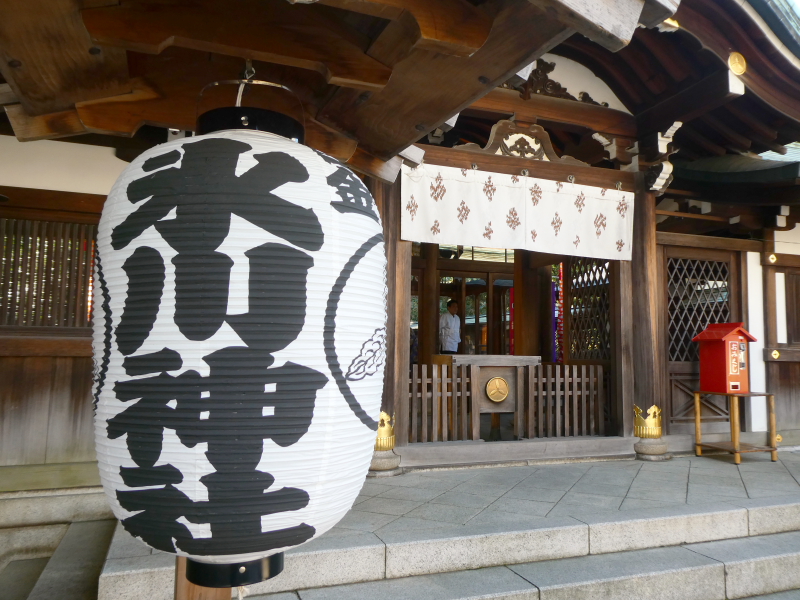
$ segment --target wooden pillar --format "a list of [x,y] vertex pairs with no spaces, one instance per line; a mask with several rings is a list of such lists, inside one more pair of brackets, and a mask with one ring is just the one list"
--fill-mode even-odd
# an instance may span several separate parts
[[540,339],[541,323],[539,306],[541,294],[539,272],[531,267],[531,252],[524,250],[514,250],[514,318],[515,340],[515,354],[521,356],[533,356],[540,355]]
[[405,445],[408,441],[407,436],[399,433],[408,429],[408,394],[410,339],[411,242],[400,241],[400,183],[389,184],[370,179],[370,188],[380,212],[382,218],[387,265],[387,322],[386,359],[382,405],[382,409],[397,419],[394,424],[397,432],[396,445]]
[[633,307],[632,263],[628,261],[611,261],[611,288],[612,360],[611,387],[609,400],[611,412],[612,428],[616,435],[626,437],[633,436],[633,423],[634,419],[633,408],[634,401],[633,348],[634,329],[633,324]]
[[[666,363],[664,359],[663,334],[659,325],[659,310],[663,309],[663,301],[659,297],[660,283],[658,279],[660,271],[657,259],[656,230],[656,200],[654,194],[648,190],[644,178],[644,172],[636,173],[636,192],[634,202],[634,225],[631,268],[631,299],[633,320],[631,336],[633,343],[634,402],[643,409],[657,403],[664,410],[663,395],[663,385]],[[664,421],[668,421],[666,409]]]
[[367,183],[380,213],[383,229],[385,251],[387,262],[387,291],[386,356],[384,386],[381,408],[391,415],[394,408],[394,383],[393,374],[396,357],[393,350],[396,339],[396,323],[394,317],[396,310],[396,261],[397,245],[399,237],[399,219],[395,220],[396,214],[396,205],[400,202],[392,197],[393,185],[370,178]]
[[439,249],[437,244],[421,244],[424,255],[425,265],[422,277],[419,303],[419,364],[432,364],[432,355],[438,353],[439,288],[438,257]]
[[190,582],[186,578],[186,558],[178,556],[176,559],[176,564],[174,600],[231,600],[231,588],[208,588],[196,585]]
[[543,362],[554,362],[555,356],[554,338],[555,314],[555,305],[553,292],[552,273],[552,266],[544,266],[537,269],[539,278],[538,315],[538,321],[540,329],[539,334],[540,344],[539,349],[539,353]]

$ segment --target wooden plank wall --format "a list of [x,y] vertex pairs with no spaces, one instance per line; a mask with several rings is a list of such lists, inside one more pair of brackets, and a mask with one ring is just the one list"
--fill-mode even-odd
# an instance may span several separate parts
[[61,337],[15,336],[0,336],[0,465],[14,465],[95,461],[93,434],[93,409],[91,396],[92,374],[91,340],[86,331]]
[[91,331],[88,306],[94,237],[104,197],[85,194],[3,187],[0,191],[10,199],[0,206],[0,236],[3,240],[0,268],[0,465],[26,465],[95,461],[93,428]]

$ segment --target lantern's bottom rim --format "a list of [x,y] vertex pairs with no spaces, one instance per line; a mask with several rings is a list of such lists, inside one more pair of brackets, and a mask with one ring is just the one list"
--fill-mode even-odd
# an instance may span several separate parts
[[253,584],[275,577],[283,571],[284,565],[284,553],[282,552],[271,556],[251,561],[240,562],[225,564],[204,563],[187,557],[186,566],[186,577],[189,582],[199,586],[211,588],[230,588]]

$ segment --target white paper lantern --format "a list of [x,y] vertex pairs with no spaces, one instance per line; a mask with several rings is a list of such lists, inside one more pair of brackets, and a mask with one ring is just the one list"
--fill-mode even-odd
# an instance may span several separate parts
[[350,509],[367,473],[375,439],[383,382],[386,312],[385,254],[379,213],[363,182],[338,161],[280,136],[261,132],[231,130],[169,142],[143,153],[123,172],[107,199],[98,231],[94,315],[96,443],[102,481],[114,512],[128,532],[153,547],[206,563],[230,564],[257,560],[299,545],[327,532]]

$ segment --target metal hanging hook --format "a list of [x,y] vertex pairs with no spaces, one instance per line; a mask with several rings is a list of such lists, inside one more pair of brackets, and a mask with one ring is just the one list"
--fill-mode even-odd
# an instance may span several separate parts
[[244,91],[247,86],[256,85],[278,88],[287,91],[294,96],[299,105],[303,128],[305,131],[306,125],[306,116],[303,103],[298,94],[290,88],[282,84],[261,80],[254,79],[256,72],[251,59],[246,59],[244,71],[242,75],[243,79],[237,79],[214,81],[204,86],[200,91],[197,98],[195,109],[195,119],[196,121],[200,102],[204,94],[209,88],[216,87],[223,85],[238,85],[238,90],[235,103],[235,107],[241,107],[241,103]]

